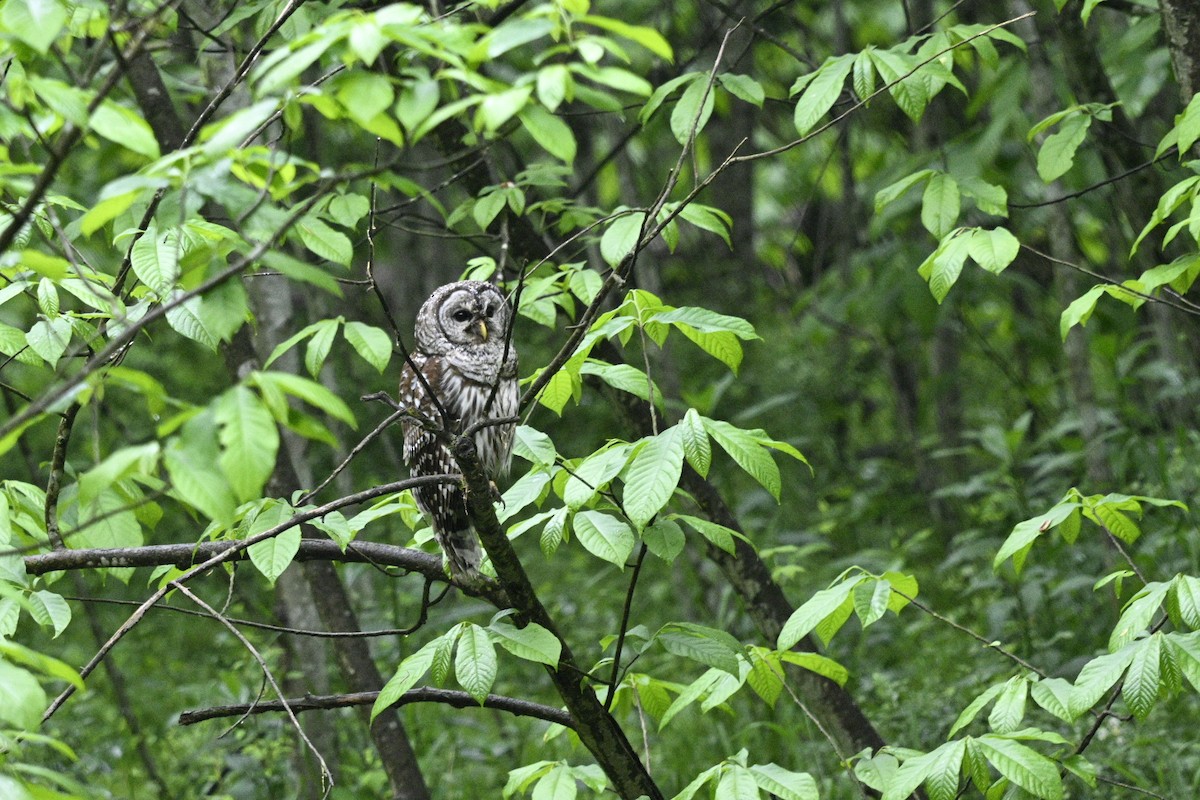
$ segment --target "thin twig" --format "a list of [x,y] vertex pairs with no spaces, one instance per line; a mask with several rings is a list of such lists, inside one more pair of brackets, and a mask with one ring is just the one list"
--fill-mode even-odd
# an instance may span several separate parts
[[619,685],[621,658],[630,619],[633,599],[641,569],[648,549],[644,541],[640,545],[638,554],[632,570],[625,598],[619,630],[614,655],[609,688],[604,706],[606,711],[610,710]]
[[223,624],[251,655],[259,665],[265,678],[280,699],[281,706],[295,729],[300,739],[312,753],[319,763],[322,777],[322,788],[326,790],[333,785],[333,776],[320,752],[305,733],[265,660],[254,645],[228,620],[219,612],[176,579],[170,582],[170,586],[193,601]]

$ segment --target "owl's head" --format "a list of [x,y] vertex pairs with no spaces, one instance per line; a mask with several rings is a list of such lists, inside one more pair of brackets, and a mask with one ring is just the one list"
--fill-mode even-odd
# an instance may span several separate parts
[[417,314],[416,343],[419,350],[432,354],[448,352],[452,348],[465,346],[496,345],[503,347],[510,321],[510,310],[504,296],[498,288],[484,281],[461,281],[441,286],[431,294]]

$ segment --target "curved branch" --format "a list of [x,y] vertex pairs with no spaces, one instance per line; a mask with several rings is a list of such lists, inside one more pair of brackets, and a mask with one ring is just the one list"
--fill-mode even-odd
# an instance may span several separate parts
[[[294,712],[336,709],[374,704],[379,692],[360,692],[346,694],[318,696],[309,695],[302,698],[289,699],[285,702],[276,701],[220,706],[180,713],[179,725],[190,725],[214,719],[278,712],[289,708]],[[482,707],[506,712],[514,715],[540,719],[574,729],[574,723],[570,715],[564,710],[512,697],[489,694],[482,703]],[[480,707],[480,703],[466,692],[428,687],[421,687],[406,692],[389,708],[395,708],[414,703],[433,702],[460,708]]]

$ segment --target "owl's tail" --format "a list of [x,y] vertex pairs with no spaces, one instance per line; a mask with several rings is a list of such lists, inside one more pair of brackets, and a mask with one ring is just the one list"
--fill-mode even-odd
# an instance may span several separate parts
[[447,531],[435,531],[437,540],[449,562],[452,576],[473,582],[481,576],[479,569],[482,559],[482,550],[478,539],[473,530],[468,527],[462,529]]

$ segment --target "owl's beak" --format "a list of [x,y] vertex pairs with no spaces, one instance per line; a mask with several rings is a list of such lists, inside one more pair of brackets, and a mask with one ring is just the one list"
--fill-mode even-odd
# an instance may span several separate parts
[[481,319],[478,323],[478,328],[481,338],[485,343],[488,337],[488,332],[486,322]]

